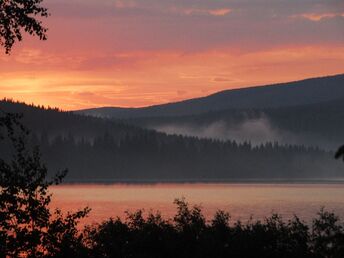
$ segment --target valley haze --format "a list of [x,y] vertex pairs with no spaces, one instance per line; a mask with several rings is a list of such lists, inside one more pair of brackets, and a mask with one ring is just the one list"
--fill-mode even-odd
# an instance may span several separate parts
[[[40,107],[6,99],[0,101],[0,107],[3,111],[22,113],[24,124],[31,130],[30,145],[40,145],[43,158],[51,172],[67,168],[69,172],[66,182],[133,183],[186,182],[342,182],[342,164],[334,159],[334,152],[344,140],[343,135],[337,132],[344,132],[344,75],[337,75],[288,83],[220,92],[203,98],[138,109],[125,109],[111,108],[70,112],[64,112],[57,109]],[[0,149],[1,154],[8,155],[8,148],[5,143]]]

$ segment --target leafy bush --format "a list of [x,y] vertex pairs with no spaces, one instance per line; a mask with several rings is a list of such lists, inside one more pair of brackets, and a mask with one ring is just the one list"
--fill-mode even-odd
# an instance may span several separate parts
[[244,224],[239,221],[231,223],[229,214],[223,211],[218,211],[211,220],[207,222],[199,206],[190,208],[187,202],[183,199],[179,199],[174,202],[177,206],[177,214],[171,219],[163,219],[160,214],[148,213],[146,217],[141,209],[133,213],[129,213],[124,221],[120,219],[110,219],[98,225],[88,227],[85,233],[85,244],[89,250],[89,257],[197,257],[282,257],[344,257],[343,226],[338,218],[332,213],[322,210],[310,226],[303,222],[297,216],[286,222],[277,214],[271,216],[262,221],[250,221]]

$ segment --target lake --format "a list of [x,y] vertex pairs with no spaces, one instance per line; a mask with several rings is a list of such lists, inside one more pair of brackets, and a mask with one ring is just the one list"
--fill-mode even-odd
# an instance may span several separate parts
[[52,187],[53,199],[52,208],[58,207],[65,211],[74,211],[79,208],[89,206],[92,210],[88,218],[84,219],[83,224],[99,222],[110,217],[117,217],[125,218],[125,210],[134,211],[143,207],[147,211],[160,211],[166,218],[174,215],[176,210],[173,202],[175,198],[185,197],[190,204],[199,204],[204,208],[204,213],[209,220],[218,208],[229,212],[233,220],[240,219],[246,221],[252,215],[254,219],[261,219],[276,212],[282,215],[285,219],[289,219],[295,214],[308,223],[323,206],[328,210],[334,211],[344,219],[344,184],[151,184],[142,185],[134,184],[113,184],[109,185],[91,184],[72,184]]

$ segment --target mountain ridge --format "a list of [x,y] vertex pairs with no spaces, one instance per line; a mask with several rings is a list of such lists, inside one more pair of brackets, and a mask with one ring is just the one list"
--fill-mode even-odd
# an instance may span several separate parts
[[317,103],[332,100],[338,97],[344,97],[344,74],[339,74],[330,76],[312,78],[296,81],[236,89],[226,90],[215,93],[208,96],[181,101],[139,108],[105,107],[75,111],[75,113],[87,115],[122,119],[144,117],[169,116],[178,116],[199,114],[210,111],[233,108],[268,108],[300,105]]

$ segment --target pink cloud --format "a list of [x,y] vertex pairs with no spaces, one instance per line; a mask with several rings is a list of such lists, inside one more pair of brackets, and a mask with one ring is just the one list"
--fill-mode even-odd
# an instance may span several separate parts
[[216,9],[205,9],[193,8],[189,8],[191,9],[186,9],[182,10],[182,14],[183,13],[187,15],[203,15],[220,16],[224,16],[232,12],[232,10],[228,8]]
[[209,12],[211,15],[218,16],[224,16],[230,13],[231,11],[232,13],[232,10],[228,8],[223,8],[225,9],[219,9],[209,10]]
[[297,15],[293,15],[292,18],[304,18],[311,21],[318,22],[324,19],[329,19],[339,17],[344,17],[344,12],[342,13],[306,13]]

